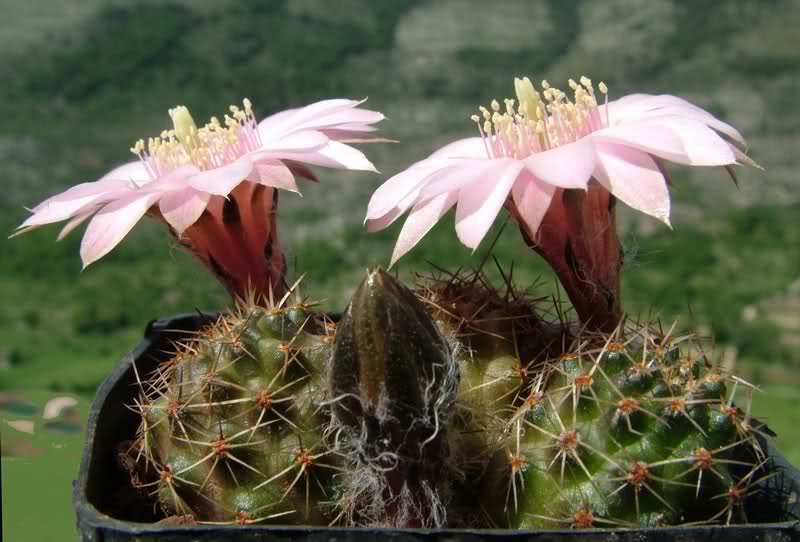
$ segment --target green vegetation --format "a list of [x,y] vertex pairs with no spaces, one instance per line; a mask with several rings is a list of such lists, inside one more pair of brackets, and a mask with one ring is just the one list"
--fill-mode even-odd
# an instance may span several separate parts
[[[44,419],[45,407],[52,401],[57,402],[76,398],[51,393],[26,391],[18,394],[0,394],[0,430],[3,492],[2,523],[3,540],[38,542],[48,540],[71,540],[69,533],[74,531],[74,518],[70,504],[73,481],[76,477],[84,440],[82,427],[87,415],[88,401],[80,399],[57,418],[49,420]],[[35,510],[46,511],[36,522]]]

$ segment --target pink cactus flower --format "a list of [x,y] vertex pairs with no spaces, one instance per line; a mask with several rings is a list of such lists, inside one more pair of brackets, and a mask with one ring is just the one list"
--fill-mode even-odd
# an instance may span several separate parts
[[[477,123],[479,136],[453,142],[385,182],[372,196],[365,219],[370,231],[383,229],[410,210],[391,257],[392,265],[413,247],[450,208],[455,207],[455,227],[458,238],[469,248],[476,249],[502,208],[506,207],[517,221],[527,241],[557,269],[567,290],[611,289],[612,304],[617,306],[619,251],[609,193],[630,206],[669,224],[670,202],[666,177],[659,160],[695,166],[729,166],[739,163],[754,164],[744,153],[745,143],[738,131],[696,106],[676,96],[635,94],[609,102],[605,83],[597,85],[604,102],[599,104],[592,81],[582,76],[580,83],[570,80],[572,99],[543,80],[540,94],[527,78],[514,80],[517,100],[505,100],[503,108],[496,100],[471,118]],[[596,303],[595,294],[583,304],[570,295],[580,315],[593,312],[578,305]],[[602,239],[604,231],[613,230],[613,239]]]
[[139,140],[131,150],[139,159],[116,168],[96,181],[80,184],[37,205],[32,214],[18,229],[18,234],[51,223],[67,221],[59,236],[59,240],[90,217],[80,250],[84,268],[111,251],[144,215],[148,214],[167,224],[175,238],[202,260],[233,294],[241,296],[253,289],[258,293],[280,289],[284,268],[283,256],[277,243],[275,216],[278,189],[298,192],[295,175],[317,180],[306,165],[355,170],[376,171],[372,163],[359,151],[344,142],[378,141],[370,133],[376,129],[373,125],[385,118],[381,113],[358,108],[362,102],[343,99],[324,100],[301,108],[277,113],[257,123],[249,100],[245,99],[242,108],[231,106],[222,123],[214,116],[206,126],[198,128],[186,107],[179,106],[169,111],[174,127],[147,141]]

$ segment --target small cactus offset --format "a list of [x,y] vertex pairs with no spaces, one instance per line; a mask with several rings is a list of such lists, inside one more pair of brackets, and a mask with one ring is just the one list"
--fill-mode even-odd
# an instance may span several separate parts
[[450,430],[452,461],[465,476],[454,482],[458,498],[452,504],[449,515],[450,523],[472,527],[490,526],[492,521],[481,507],[478,496],[483,492],[482,478],[495,451],[502,446],[507,436],[508,419],[512,416],[515,406],[521,405],[530,382],[538,378],[547,359],[558,352],[568,328],[559,322],[552,324],[539,315],[544,304],[534,301],[507,281],[504,290],[496,290],[485,275],[479,272],[467,273],[459,272],[419,278],[416,282],[417,294],[426,306],[437,326],[448,341],[459,371],[459,385]]
[[136,473],[141,487],[150,491],[166,514],[193,517],[195,521],[221,523],[250,523],[278,518],[284,523],[325,524],[329,521],[323,503],[331,498],[336,458],[325,452],[321,441],[324,420],[322,373],[332,342],[332,323],[308,311],[304,305],[265,309],[251,305],[241,308],[237,314],[225,316],[183,347],[176,357],[158,371],[149,381],[140,383],[141,393],[136,407],[143,416],[134,448],[138,462]]
[[541,316],[544,303],[530,298],[507,282],[503,291],[495,289],[483,273],[475,272],[470,274],[456,273],[438,277],[420,278],[417,283],[418,293],[443,335],[448,338],[453,353],[459,364],[460,379],[458,407],[480,417],[500,419],[504,416],[497,410],[508,410],[509,405],[518,404],[529,383],[541,372],[546,361],[559,351],[570,329],[560,321],[551,323]]
[[546,373],[528,388],[525,401],[508,420],[508,435],[503,449],[497,451],[488,469],[483,493],[496,521],[517,528],[649,527],[686,524],[747,522],[743,503],[754,487],[764,458],[756,436],[761,434],[748,415],[732,404],[735,390],[749,385],[712,367],[702,351],[689,336],[677,337],[646,325],[627,324],[613,334],[578,332],[565,352],[548,364]]

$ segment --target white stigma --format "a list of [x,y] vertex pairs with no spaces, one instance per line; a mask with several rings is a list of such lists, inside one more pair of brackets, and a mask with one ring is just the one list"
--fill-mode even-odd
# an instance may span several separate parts
[[197,143],[197,129],[194,121],[187,107],[185,106],[177,106],[168,111],[173,123],[175,135],[179,141],[186,149],[190,153]]

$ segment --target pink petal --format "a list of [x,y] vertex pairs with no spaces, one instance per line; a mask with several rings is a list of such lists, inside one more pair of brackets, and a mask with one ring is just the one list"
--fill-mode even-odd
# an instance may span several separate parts
[[602,142],[625,145],[678,163],[701,166],[729,165],[735,162],[735,155],[730,145],[715,132],[699,121],[669,116],[667,117],[655,117],[637,122],[625,123],[595,132],[588,136]]
[[475,183],[459,192],[456,214],[456,233],[461,242],[470,248],[475,249],[487,233],[505,202],[512,187],[525,165],[520,161],[510,161],[495,172],[492,179],[487,179],[486,182]]
[[643,113],[639,118],[645,119],[659,116],[683,118],[700,122],[716,131],[724,134],[744,148],[746,148],[746,142],[741,134],[732,126],[714,117],[705,111],[674,106],[670,107],[661,108]]
[[157,194],[146,193],[138,194],[129,197],[111,202],[96,214],[89,224],[82,240],[80,252],[84,268],[103,256],[115,247],[127,234],[158,198]]
[[252,173],[254,167],[251,161],[243,157],[232,163],[213,169],[201,172],[188,178],[187,182],[192,187],[198,190],[214,195],[219,195],[227,198],[229,193]]
[[533,154],[524,160],[527,170],[540,180],[553,185],[564,188],[585,189],[595,167],[595,154],[593,142],[588,137],[542,152]]
[[519,162],[513,159],[485,159],[449,159],[453,166],[443,170],[435,179],[430,179],[420,192],[419,197],[421,201],[432,198],[442,193],[447,192],[472,189],[471,185],[480,183],[485,184],[493,184],[502,171],[512,163]]
[[665,178],[655,161],[647,153],[619,145],[597,144],[598,168],[594,177],[613,194],[622,201],[631,207],[656,218],[669,225],[670,199]]
[[412,210],[402,228],[400,233],[391,258],[390,267],[401,257],[414,247],[421,239],[456,202],[457,197],[456,193],[444,193],[424,203],[418,203]]
[[[373,232],[384,228],[393,223],[396,218],[420,201],[419,195],[421,186],[419,186],[410,192],[397,201],[395,206],[389,209],[382,214],[374,214],[374,216],[369,215],[364,219],[368,226],[368,231]],[[430,178],[431,180],[441,173],[435,173]]]
[[182,236],[185,230],[197,221],[206,208],[211,195],[205,192],[200,192],[192,188],[185,188],[181,190],[169,192],[162,195],[159,200],[159,209],[162,215],[167,222],[174,230],[178,237]]
[[365,220],[368,232],[373,233],[382,230],[390,225],[406,211],[408,207],[403,208],[401,207],[395,207],[384,214],[375,218],[368,218]]
[[482,138],[478,137],[472,137],[459,140],[446,145],[433,153],[429,158],[481,158],[488,159],[487,150]]
[[351,108],[358,106],[362,101],[343,98],[332,98],[318,101],[293,110],[292,121],[306,121],[314,118],[328,115],[344,109]]
[[305,163],[325,167],[337,167],[337,164],[330,159],[321,155],[318,150],[306,152],[290,151],[264,151],[266,152],[256,151],[246,156],[254,163],[271,162],[278,160],[285,162]]
[[268,186],[299,193],[292,171],[280,161],[266,161],[255,164],[255,169],[259,179],[258,183]]
[[640,104],[644,101],[654,97],[652,94],[637,93],[624,96],[616,100],[609,101],[606,105],[600,105],[602,117],[605,119],[606,115],[605,112],[606,106],[611,120],[612,125],[631,118],[635,118],[642,109],[647,109],[647,107],[642,108]]
[[550,205],[556,187],[548,183],[542,182],[531,175],[523,173],[514,185],[512,190],[514,202],[531,235],[535,235]]
[[689,163],[689,157],[682,140],[678,134],[668,126],[648,121],[624,123],[596,131],[588,136],[599,143],[608,143],[628,146],[678,163]]
[[322,147],[305,151],[292,150],[280,151],[255,151],[247,156],[257,162],[274,160],[291,161],[337,169],[377,171],[372,163],[359,151],[347,145],[326,138],[327,144]]
[[99,179],[100,180],[114,179],[116,180],[133,181],[137,186],[152,180],[142,160],[137,160],[117,167]]
[[385,116],[380,112],[364,109],[359,109],[354,107],[341,110],[315,119],[302,125],[304,129],[314,129],[322,131],[333,128],[340,129],[347,129],[346,127],[356,128],[357,131],[364,128],[371,129],[375,129],[371,125],[379,122],[385,119]]
[[328,145],[318,151],[318,154],[331,160],[337,166],[330,166],[351,170],[356,170],[378,172],[374,165],[370,162],[362,152],[348,145],[334,141],[329,141]]
[[[430,179],[435,174],[451,167],[456,163],[448,160],[439,160],[427,159],[414,164],[407,169],[395,175],[382,184],[373,194],[368,204],[367,219],[377,219],[397,206],[399,202],[414,193],[414,199],[418,195],[420,187]],[[413,200],[409,205],[413,204]]]
[[730,144],[721,137],[713,130],[701,122],[695,120],[670,116],[654,118],[651,121],[668,127],[674,131],[681,140],[686,151],[688,159],[687,164],[698,166],[715,166],[735,164],[736,158]]
[[29,226],[38,226],[65,220],[101,203],[109,201],[132,192],[128,181],[106,179],[101,181],[80,184],[62,193],[49,198],[34,208],[34,213],[18,227],[25,228]]
[[118,180],[100,180],[96,181],[78,184],[59,194],[50,197],[34,207],[33,210],[35,212],[54,202],[62,202],[86,197],[122,189],[131,189],[135,187],[128,181]]
[[260,121],[257,126],[257,131],[262,141],[268,141],[280,138],[287,131],[280,127],[284,125],[299,109],[292,109],[276,112]]
[[[370,132],[377,131],[379,127],[356,122],[349,122],[347,123],[338,123],[331,127],[322,127],[318,129],[327,135],[330,136],[330,132],[344,131],[355,132]],[[376,114],[383,118],[382,114],[371,111],[368,112],[370,113]],[[359,110],[362,111],[367,112],[367,110]]]
[[690,110],[712,116],[701,108],[681,98],[671,95],[634,94],[609,103],[610,113],[614,114],[615,119],[624,120],[635,120],[644,114],[654,111],[669,107],[676,107],[685,110]]
[[59,241],[63,240],[64,238],[81,224],[93,214],[98,209],[94,207],[80,214],[71,219],[61,230],[56,240]]
[[746,142],[740,133],[732,126],[718,119],[703,109],[679,97],[668,95],[653,96],[649,95],[632,95],[608,104],[612,124],[628,121],[632,122],[656,116],[675,116],[698,121],[727,136],[744,148],[746,148]]
[[331,99],[314,103],[301,108],[292,109],[276,113],[264,119],[259,123],[258,128],[259,133],[263,139],[268,140],[297,129],[305,122],[311,121],[316,117],[332,114],[343,109],[350,108],[357,106],[359,102],[347,99]]
[[330,139],[319,131],[306,130],[304,131],[294,132],[279,138],[267,141],[257,150],[250,154],[252,155],[259,156],[270,153],[289,152],[309,152],[318,150],[326,146]]
[[170,191],[181,190],[187,187],[187,183],[189,178],[200,173],[202,171],[193,164],[186,164],[176,168],[165,175],[141,187],[140,190],[155,193],[162,193]]

